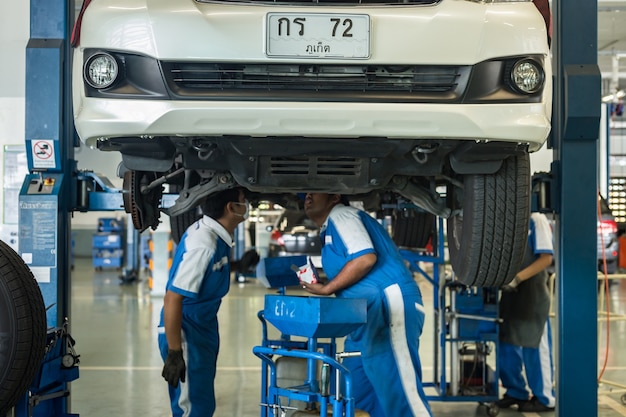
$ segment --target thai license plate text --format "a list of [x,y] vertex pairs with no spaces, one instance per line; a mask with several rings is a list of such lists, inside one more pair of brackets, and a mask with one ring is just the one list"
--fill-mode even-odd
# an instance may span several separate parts
[[271,57],[285,57],[347,59],[367,59],[370,55],[370,16],[363,14],[354,14],[270,13],[267,15],[266,38],[266,56]]

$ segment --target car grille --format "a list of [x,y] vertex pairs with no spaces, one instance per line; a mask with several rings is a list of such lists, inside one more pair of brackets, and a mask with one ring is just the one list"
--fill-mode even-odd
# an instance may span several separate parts
[[345,157],[272,157],[269,160],[269,174],[275,176],[313,175],[320,176],[347,177],[358,177],[361,171],[361,164],[360,159]]
[[236,95],[238,99],[257,99],[261,97],[305,101],[311,99],[348,100],[358,98],[377,101],[454,100],[460,97],[466,85],[470,67],[448,66],[396,66],[362,65],[260,64],[236,64],[163,62],[162,66],[172,94],[181,98],[209,99],[211,96],[222,99],[226,98],[230,95]]

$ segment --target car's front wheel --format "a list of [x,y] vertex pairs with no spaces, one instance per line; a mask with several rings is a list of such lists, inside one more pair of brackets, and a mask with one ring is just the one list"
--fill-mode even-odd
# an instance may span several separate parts
[[451,264],[457,278],[466,285],[484,287],[499,287],[509,282],[518,271],[523,258],[527,240],[530,211],[530,163],[528,153],[517,156],[512,156],[503,161],[501,168],[495,174],[465,175],[463,189],[454,191],[452,197],[458,202],[462,202],[463,209],[447,221],[447,237]]

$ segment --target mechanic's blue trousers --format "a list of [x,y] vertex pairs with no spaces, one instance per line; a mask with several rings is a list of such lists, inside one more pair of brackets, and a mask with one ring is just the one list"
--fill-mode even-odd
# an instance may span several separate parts
[[368,330],[369,336],[360,343],[356,343],[348,338],[344,346],[346,351],[361,351],[362,356],[347,358],[343,362],[350,370],[353,377],[353,394],[357,408],[368,412],[371,417],[428,417],[432,415],[423,389],[421,365],[418,353],[419,339],[424,321],[424,310],[419,290],[410,288],[401,290],[399,285],[395,284],[385,288],[383,296],[377,302],[368,304],[368,325],[379,324]]
[[[183,331],[182,349],[186,368],[185,383],[180,382],[177,388],[168,385],[173,417],[213,417],[216,408],[214,384],[219,343],[219,338],[218,334],[210,335],[204,335],[198,340],[187,340],[192,338],[189,334]],[[158,338],[159,347],[163,361],[167,357],[168,349],[167,341],[164,333],[159,333]]]
[[547,320],[540,343],[537,348],[523,347],[500,342],[499,349],[499,357],[500,377],[503,385],[506,389],[506,394],[516,399],[527,400],[529,396],[528,387],[532,393],[543,404],[549,407],[555,407],[555,394],[553,386],[553,370],[551,325]]

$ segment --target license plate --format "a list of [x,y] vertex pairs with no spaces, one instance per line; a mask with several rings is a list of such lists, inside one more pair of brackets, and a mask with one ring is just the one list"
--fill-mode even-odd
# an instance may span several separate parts
[[268,13],[267,18],[266,56],[271,57],[326,58],[337,59],[367,59],[370,55],[370,16],[363,14],[325,14],[303,13]]

